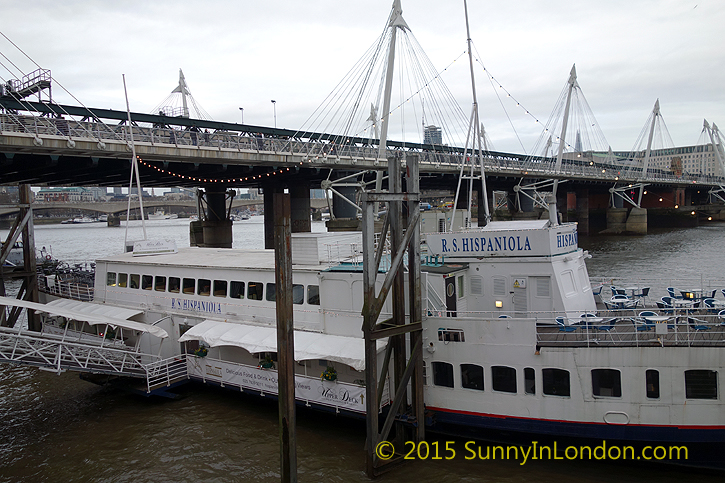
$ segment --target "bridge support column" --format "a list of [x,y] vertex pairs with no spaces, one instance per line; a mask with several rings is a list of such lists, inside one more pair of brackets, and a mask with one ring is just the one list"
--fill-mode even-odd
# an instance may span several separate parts
[[[361,224],[357,217],[357,210],[354,206],[342,199],[337,194],[333,194],[333,212],[336,218],[331,220],[326,223],[328,231],[361,231]],[[334,188],[340,193],[351,202],[355,204],[356,188],[351,186],[342,186]]]
[[303,181],[289,188],[291,201],[291,233],[307,233],[311,232],[311,216],[310,209],[311,205],[310,198],[310,182]]
[[578,224],[577,230],[580,235],[589,235],[590,231],[589,226],[589,191],[585,189],[580,189],[575,192],[575,205],[576,217]]
[[613,234],[618,234],[623,232],[626,230],[627,210],[626,208],[616,208],[608,208],[606,213],[607,227],[602,233]]
[[630,212],[626,222],[626,231],[633,234],[643,235],[647,235],[647,224],[648,226],[647,217],[647,209],[633,207]]
[[232,222],[228,217],[228,212],[226,204],[227,196],[226,190],[223,186],[211,185],[205,188],[206,208],[206,219],[202,221],[203,243],[203,247],[222,248],[232,248]]
[[120,216],[116,214],[109,214],[107,218],[107,226],[112,227],[119,227],[120,225]]

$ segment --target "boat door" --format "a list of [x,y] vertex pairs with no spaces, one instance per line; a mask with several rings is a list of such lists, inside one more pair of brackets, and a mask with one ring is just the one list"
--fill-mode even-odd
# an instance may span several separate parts
[[456,317],[457,305],[456,278],[454,274],[444,275],[446,312],[446,316],[451,317]]
[[530,299],[531,311],[536,312],[544,312],[551,313],[554,309],[551,287],[551,281],[549,276],[527,277],[531,287],[530,293],[531,291]]

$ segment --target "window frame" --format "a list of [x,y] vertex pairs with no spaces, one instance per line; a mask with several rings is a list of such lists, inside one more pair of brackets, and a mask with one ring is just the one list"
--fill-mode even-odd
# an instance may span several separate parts
[[[491,366],[492,386],[492,390],[503,393],[512,394],[518,394],[517,379],[517,372],[516,368],[510,366],[497,365]],[[513,379],[509,378],[513,373]]]

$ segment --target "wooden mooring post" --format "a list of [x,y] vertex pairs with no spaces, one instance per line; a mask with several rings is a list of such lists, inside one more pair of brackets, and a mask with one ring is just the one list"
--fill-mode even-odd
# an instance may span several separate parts
[[297,483],[296,438],[295,386],[294,365],[294,341],[292,284],[291,235],[291,220],[290,197],[288,193],[275,192],[273,201],[275,264],[277,336],[278,371],[278,390],[281,479],[283,483]]
[[[19,201],[17,205],[19,212],[0,251],[0,295],[5,296],[4,279],[22,279],[22,283],[16,298],[36,302],[38,301],[38,294],[32,202],[32,194],[30,185],[24,184],[19,186]],[[22,237],[23,249],[23,267],[2,268],[14,245]],[[4,306],[0,312],[0,326],[14,327],[22,311],[20,308],[14,308],[6,315]],[[40,319],[34,311],[27,309],[28,330],[41,331]]]
[[[418,156],[409,156],[406,161],[407,192],[403,192],[401,184],[401,158],[395,157],[388,158],[389,192],[363,192],[361,197],[363,205],[363,280],[364,300],[362,313],[365,344],[366,420],[367,424],[366,455],[366,472],[371,479],[400,464],[405,441],[413,439],[417,444],[425,438],[424,425],[421,280],[420,273],[419,188]],[[379,410],[391,356],[393,356],[394,389],[395,393],[381,431],[379,425]],[[378,295],[375,288],[388,228],[391,240],[390,266]],[[388,213],[376,250],[374,228],[375,208],[379,202],[388,202]],[[378,380],[377,339],[389,338],[381,373]],[[404,283],[404,254],[408,252],[409,314],[406,323]],[[393,311],[391,319],[378,322],[382,308],[392,288]],[[400,422],[403,413],[414,423],[412,432]],[[403,203],[407,206],[407,227],[403,230]],[[409,406],[407,396],[409,383],[413,397]],[[388,440],[395,423],[395,441]]]

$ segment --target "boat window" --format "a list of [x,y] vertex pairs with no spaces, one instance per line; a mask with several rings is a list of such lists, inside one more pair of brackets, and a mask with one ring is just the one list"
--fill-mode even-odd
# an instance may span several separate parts
[[307,292],[307,303],[311,305],[320,305],[319,286],[317,285],[308,285]]
[[438,328],[438,340],[446,342],[465,342],[464,331],[461,329]]
[[434,385],[447,387],[454,388],[453,371],[453,365],[449,363],[443,362],[432,362],[433,376],[433,381]]
[[492,382],[493,390],[497,391],[513,393],[517,393],[516,376],[516,372],[515,368],[503,366],[492,366]]
[[184,294],[194,294],[195,286],[195,279],[184,278],[183,281],[183,285],[182,290]]
[[542,372],[543,394],[557,396],[570,396],[570,375],[568,371],[554,368],[544,368]]
[[536,393],[535,388],[535,369],[528,367],[524,369],[524,390],[525,394],[532,394],[532,395]]
[[591,369],[592,385],[592,391],[594,396],[607,397],[621,397],[621,374],[619,370],[611,369]]
[[656,370],[651,369],[646,371],[646,394],[647,398],[651,398],[656,399],[660,397],[659,374],[660,373]]
[[251,300],[263,300],[263,284],[260,282],[249,282],[247,292],[247,298]]
[[685,372],[685,378],[686,398],[691,399],[717,399],[717,371],[705,370],[689,370]]
[[273,283],[267,283],[266,294],[266,300],[272,302],[276,301],[276,285]]
[[121,287],[127,287],[127,281],[128,275],[124,273],[118,275],[118,286]]
[[461,384],[463,388],[473,389],[483,391],[484,389],[484,372],[483,367],[473,364],[460,364],[461,376]]
[[464,276],[460,274],[457,278],[457,282],[458,286],[457,288],[458,298],[460,299],[464,297],[465,295]]
[[168,291],[172,293],[179,293],[180,291],[180,278],[176,277],[169,277],[169,280]]
[[108,273],[107,274],[107,286],[115,286],[116,284],[116,273],[112,273],[110,272]]
[[221,280],[214,280],[214,286],[213,295],[216,297],[226,297],[227,295],[227,281]]
[[230,298],[243,299],[244,297],[244,282],[236,281],[231,281],[230,286]]
[[155,279],[154,289],[157,291],[164,292],[166,289],[166,277],[162,276],[156,276]]
[[130,277],[129,287],[133,289],[138,289],[140,284],[140,275],[138,274],[131,274]]
[[304,302],[304,286],[299,284],[293,284],[293,293],[292,291],[293,304],[303,304]]
[[141,279],[141,288],[144,290],[152,290],[153,282],[153,276],[149,275],[143,275]]
[[198,284],[198,295],[205,296],[209,296],[211,292],[211,280],[207,279],[199,279]]

